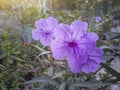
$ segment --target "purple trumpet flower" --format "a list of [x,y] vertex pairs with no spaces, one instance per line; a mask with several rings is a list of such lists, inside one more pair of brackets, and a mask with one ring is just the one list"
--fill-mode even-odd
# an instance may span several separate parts
[[52,17],[50,17],[46,19],[41,19],[35,22],[35,25],[36,29],[32,31],[32,37],[34,40],[38,40],[45,46],[49,46],[50,45],[52,40],[53,40],[53,33],[55,28],[58,24],[58,20]]

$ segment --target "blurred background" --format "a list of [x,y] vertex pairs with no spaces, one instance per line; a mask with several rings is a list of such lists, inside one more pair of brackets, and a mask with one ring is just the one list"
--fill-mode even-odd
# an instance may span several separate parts
[[[1,31],[8,28],[8,27],[12,29],[12,28],[16,29],[20,29],[20,26],[23,24],[29,24],[34,25],[35,20],[36,20],[39,18],[44,16],[45,15],[47,16],[52,15],[58,17],[59,19],[63,17],[63,16],[66,17],[77,18],[86,19],[86,20],[91,18],[92,17],[99,16],[104,17],[106,16],[111,17],[109,16],[116,18],[116,19],[120,19],[118,16],[120,11],[120,0],[0,0],[0,31]],[[119,24],[119,20],[115,22],[115,23]],[[20,31],[18,30],[17,30],[18,32]]]

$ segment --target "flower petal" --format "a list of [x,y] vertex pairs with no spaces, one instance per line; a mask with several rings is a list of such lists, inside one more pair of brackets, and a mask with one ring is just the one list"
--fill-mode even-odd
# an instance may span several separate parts
[[54,30],[54,29],[58,24],[58,20],[52,17],[49,17],[46,21],[48,25],[49,30]]
[[96,33],[92,32],[88,33],[87,34],[88,38],[92,41],[96,42],[98,38],[98,35]]
[[90,62],[85,64],[84,63],[82,70],[84,73],[88,74],[92,72],[95,72],[98,68],[98,64]]
[[47,25],[48,26],[45,19],[39,19],[41,20],[37,20],[35,23],[36,30],[37,29],[42,30],[46,30]]
[[97,63],[101,63],[102,61],[103,52],[102,49],[98,48],[96,48],[91,52],[89,52],[89,59],[94,62]]
[[68,25],[64,24],[60,23],[62,24],[60,24],[55,28],[54,35],[55,39],[65,40],[63,41],[68,40],[71,38],[71,33],[73,32],[70,32],[70,29]]
[[67,45],[64,41],[58,40],[56,40],[52,42],[51,47],[52,54],[55,59],[60,60],[64,59],[66,55],[67,51],[66,53],[67,49]]
[[83,64],[83,66],[82,71],[88,74],[88,73],[93,72],[95,72],[97,69],[99,65],[100,62],[101,64],[102,60],[102,50],[99,48],[95,48],[93,51],[89,52],[88,57],[87,55],[88,59],[87,57],[87,62]]
[[32,30],[32,38],[35,40],[40,40],[41,34],[40,36],[41,32],[42,31],[36,30]]
[[43,33],[45,32],[41,33],[41,38],[40,39],[41,43],[45,46],[49,46],[50,45],[53,38],[52,33]]
[[80,62],[81,61],[78,61],[73,58],[70,59],[72,60],[67,60],[68,62],[69,68],[70,66],[70,71],[74,73],[79,73],[82,69],[83,66],[82,65]]
[[84,33],[85,34],[87,32],[88,24],[86,22],[82,22],[78,20],[75,20],[75,22],[74,20],[70,26],[70,28],[73,33],[73,37],[77,39],[81,39],[79,38],[82,37]]

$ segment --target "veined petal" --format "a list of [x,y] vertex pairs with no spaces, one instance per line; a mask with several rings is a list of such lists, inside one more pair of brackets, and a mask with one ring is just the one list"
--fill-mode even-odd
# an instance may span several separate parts
[[48,26],[45,19],[40,19],[36,21],[35,24],[35,28],[38,29],[42,30],[46,30],[47,25]]
[[95,63],[89,62],[88,62],[84,64],[83,65],[82,71],[87,74],[92,73],[90,72],[94,72],[98,69],[98,65],[100,65]]
[[46,21],[48,25],[49,30],[54,30],[54,29],[58,24],[58,20],[52,17],[49,17]]
[[82,69],[83,66],[79,60],[75,59],[74,60],[74,56],[72,59],[72,57],[66,61],[68,61],[68,64],[71,72],[74,73],[79,73]]
[[102,49],[98,48],[96,48],[91,52],[89,52],[89,59],[93,62],[97,63],[101,63],[102,61],[103,52]]
[[96,33],[92,32],[88,33],[87,34],[88,38],[92,41],[96,42],[98,38],[98,35]]
[[51,47],[52,54],[55,59],[60,60],[64,59],[66,56],[66,54],[68,50],[67,51],[68,47],[67,49],[68,46],[66,45],[68,44],[63,41],[59,40],[56,40],[52,42]]
[[[83,64],[83,66],[82,71],[88,74],[88,73],[93,72],[95,72],[98,68],[100,62],[101,64],[102,60],[102,50],[100,48],[95,48],[93,51],[89,52],[88,56],[87,54],[87,62]],[[89,68],[89,69],[88,70],[88,68]]]
[[69,67],[70,67],[70,71],[73,73],[79,73],[81,71],[82,67],[83,66],[80,66],[77,62],[75,63],[71,62],[73,63],[68,63]]
[[73,32],[70,32],[70,29],[68,25],[64,24],[60,23],[62,24],[60,24],[55,28],[54,35],[55,39],[60,39],[65,41],[70,39],[71,37],[71,33]]
[[70,47],[69,49],[69,53],[67,54],[67,58],[68,64],[70,68],[71,72],[75,73],[79,73],[82,69],[83,67],[83,63],[86,63],[86,59],[87,61],[86,56],[86,52],[85,54],[84,50],[81,50],[84,48],[78,47]]
[[88,24],[86,22],[82,22],[78,20],[75,20],[75,22],[74,20],[70,26],[70,28],[73,33],[73,37],[79,40],[83,35],[87,33]]
[[53,37],[52,33],[47,33],[43,32],[42,34],[41,32],[41,38],[40,39],[41,43],[45,46],[49,46],[50,45],[53,38]]
[[52,17],[50,17],[46,19],[41,19],[35,22],[35,27],[39,29],[45,30],[46,31],[50,31],[48,30],[53,31],[54,29],[58,24],[58,20]]
[[40,33],[41,35],[41,31],[40,31],[36,29],[34,30],[32,30],[32,38],[35,40],[40,40],[41,36]]

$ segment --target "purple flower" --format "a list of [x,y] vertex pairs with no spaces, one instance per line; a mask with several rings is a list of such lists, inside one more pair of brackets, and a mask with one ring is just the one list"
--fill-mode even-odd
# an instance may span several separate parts
[[[76,20],[69,26],[65,24],[61,24],[57,26],[54,32],[55,38],[51,45],[51,50],[54,58],[58,59],[59,60],[66,58],[71,71],[74,73],[78,73],[78,72],[82,71],[86,73],[94,72],[97,68],[98,64],[102,61],[102,56],[101,51],[102,53],[101,49],[96,48],[96,42],[98,38],[97,34],[92,32],[88,33],[87,32],[87,28],[88,24],[85,22],[81,22],[77,20]],[[88,68],[88,71],[86,70],[88,67],[89,64],[90,70]],[[90,64],[94,65],[94,69]]]
[[96,17],[95,20],[98,24],[102,19],[101,17]]
[[49,46],[50,45],[53,38],[53,33],[55,28],[58,24],[58,20],[52,17],[50,17],[46,19],[41,19],[35,22],[35,25],[36,29],[32,31],[32,37],[34,40],[38,40],[45,46]]
[[61,59],[62,59],[67,56],[69,56],[69,54],[73,54],[76,53],[75,55],[79,54],[76,52],[80,51],[79,52],[83,50],[85,47],[85,43],[88,41],[84,39],[82,39],[83,34],[86,33],[87,29],[87,23],[78,21],[74,21],[71,25],[72,26],[69,26],[65,24],[60,24],[60,25],[56,27],[55,32],[54,30],[55,39],[52,43],[51,45],[51,49],[53,53],[53,57],[60,60]]

